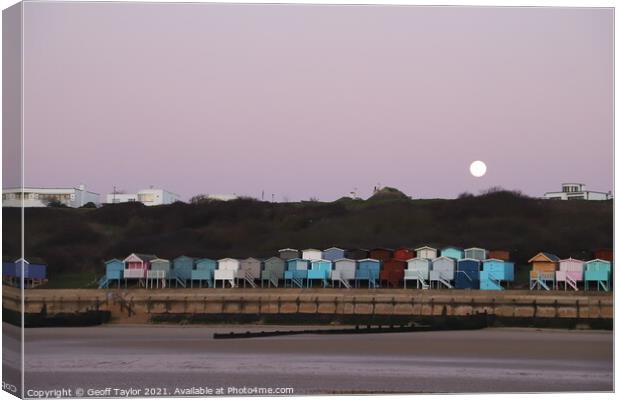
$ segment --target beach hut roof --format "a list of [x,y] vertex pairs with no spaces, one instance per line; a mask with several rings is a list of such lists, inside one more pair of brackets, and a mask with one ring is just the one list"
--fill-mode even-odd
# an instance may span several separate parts
[[152,254],[135,253],[131,253],[124,261],[125,261],[133,256],[134,256],[138,258],[143,261],[150,261],[154,259],[157,259],[157,256]]
[[239,260],[234,258],[226,257],[228,258],[223,258],[218,260],[218,262],[227,261],[236,261],[238,262]]
[[[457,262],[468,261],[473,261],[480,262],[480,260],[472,258],[463,258],[459,260],[457,260]],[[486,259],[488,260],[483,260],[485,261],[494,260],[501,261],[503,260],[493,259]]]
[[598,259],[592,259],[594,260],[590,260],[584,263],[587,264],[588,264],[596,262],[600,262],[608,264],[611,264],[611,262],[606,260]]
[[560,260],[559,257],[551,253],[545,252],[540,252],[535,255],[535,256],[531,258],[528,262],[531,262],[539,256],[542,256],[551,262],[557,262]]
[[279,249],[278,252],[293,251],[297,252],[298,251],[297,249],[289,248],[282,248],[284,249]]
[[110,259],[104,262],[104,264],[109,264],[115,262],[123,262],[122,260],[115,258],[111,258],[113,259]]
[[437,260],[444,259],[449,260],[454,262],[455,261],[453,258],[445,256],[442,256],[438,257],[432,260],[432,262],[439,261]]
[[423,250],[436,250],[438,249],[428,246],[423,246],[415,249],[416,251]]
[[560,260],[560,262],[575,261],[583,263],[586,261],[579,259],[577,259],[570,257],[569,258]]
[[364,259],[358,260],[359,262],[366,261],[370,261],[380,263],[380,260],[375,259],[371,258],[366,258]]
[[413,257],[415,258],[411,258],[405,261],[407,261],[407,262],[411,261],[420,260],[430,262],[430,260],[426,258],[418,257]]
[[323,251],[334,250],[338,250],[345,251],[345,249],[337,247],[331,247],[326,249]]

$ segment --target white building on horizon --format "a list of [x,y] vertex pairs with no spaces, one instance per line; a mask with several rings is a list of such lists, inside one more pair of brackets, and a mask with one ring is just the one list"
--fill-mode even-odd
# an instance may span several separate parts
[[235,200],[239,198],[236,194],[209,194],[205,197],[210,200],[228,201]]
[[136,193],[129,194],[125,193],[110,193],[106,195],[106,204],[115,204],[133,202],[139,202],[147,206],[153,206],[171,204],[177,201],[180,201],[180,196],[172,192],[162,189],[149,188],[149,189],[140,190]]
[[589,191],[585,190],[585,184],[579,183],[562,183],[562,192],[548,192],[544,194],[544,198],[556,200],[608,200],[613,198],[611,192],[603,192]]
[[2,202],[3,207],[38,207],[47,207],[50,202],[57,201],[69,207],[77,208],[83,206],[88,203],[92,203],[99,207],[100,203],[100,197],[99,193],[87,191],[85,185],[81,184],[80,186],[69,188],[36,188],[32,187],[18,188],[9,188],[3,189]]

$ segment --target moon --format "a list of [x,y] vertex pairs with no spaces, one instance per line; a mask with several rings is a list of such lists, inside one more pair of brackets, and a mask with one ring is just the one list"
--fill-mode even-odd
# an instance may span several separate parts
[[470,173],[475,177],[481,177],[485,175],[486,173],[487,167],[486,165],[483,161],[477,160],[473,162],[472,162],[470,166]]

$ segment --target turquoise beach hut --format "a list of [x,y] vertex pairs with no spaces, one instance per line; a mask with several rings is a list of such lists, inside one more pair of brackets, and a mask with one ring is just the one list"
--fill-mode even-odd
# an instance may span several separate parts
[[331,278],[332,267],[333,263],[329,260],[321,259],[323,260],[316,260],[311,262],[310,268],[308,271],[307,287],[311,287],[313,282],[313,281],[317,280],[322,283],[323,287],[329,287],[329,281]]
[[151,287],[155,286],[159,288],[160,284],[162,288],[165,287],[166,282],[169,278],[170,270],[170,260],[157,258],[150,261],[150,268],[147,272],[147,287]]
[[464,258],[464,250],[460,248],[451,246],[447,246],[449,247],[445,247],[440,250],[440,256],[444,257],[448,257],[458,261]]
[[297,259],[290,259],[286,261],[286,270],[284,273],[284,287],[290,286],[291,287],[296,286],[301,288],[305,287],[307,283],[308,273],[308,269],[310,261],[305,259],[295,258]]
[[514,281],[514,263],[507,261],[496,259],[490,259],[482,261],[482,270],[480,273],[480,290],[504,290],[503,283]]
[[194,268],[195,260],[194,258],[182,255],[174,259],[171,274],[171,280],[174,280],[176,284],[185,287],[188,280],[191,280],[191,272]]
[[611,275],[611,262],[599,259],[595,259],[585,263],[584,284],[584,289],[589,291],[591,282],[595,282],[597,290],[610,291]]
[[195,286],[194,285],[194,281],[198,283],[199,287],[202,287],[202,283],[205,281],[208,287],[213,287],[214,284],[213,279],[214,270],[217,268],[217,261],[213,259],[206,258],[202,258],[195,262],[195,269],[191,270],[191,287]]

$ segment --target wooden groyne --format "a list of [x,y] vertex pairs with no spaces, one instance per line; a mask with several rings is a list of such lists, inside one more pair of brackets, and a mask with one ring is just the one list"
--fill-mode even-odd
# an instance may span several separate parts
[[[123,290],[81,289],[61,290],[34,289],[26,290],[25,311],[28,315],[44,312],[48,315],[87,312],[97,310],[110,312],[110,322],[135,323],[160,322],[272,322],[298,321],[324,323],[362,323],[393,320],[399,322],[430,317],[461,317],[482,314],[505,320],[570,320],[586,324],[590,321],[613,320],[613,294],[604,292],[524,291],[520,290],[494,291],[386,289],[172,289],[156,290],[135,289]],[[21,309],[20,290],[4,286],[3,295],[3,308],[17,311]]]

